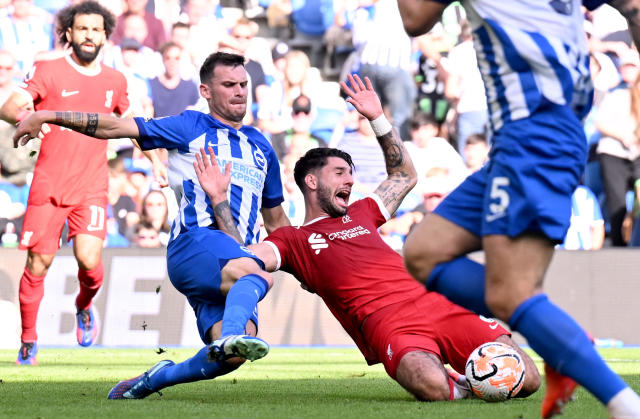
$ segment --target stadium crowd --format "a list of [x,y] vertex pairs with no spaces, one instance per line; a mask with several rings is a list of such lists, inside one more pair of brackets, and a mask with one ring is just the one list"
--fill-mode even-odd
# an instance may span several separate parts
[[[293,178],[293,165],[305,152],[314,147],[337,147],[353,155],[355,166],[353,200],[371,192],[386,176],[385,160],[367,120],[341,98],[338,82],[352,72],[369,77],[380,96],[390,121],[398,128],[417,169],[418,183],[391,220],[380,231],[391,246],[399,250],[408,232],[470,173],[480,168],[490,152],[490,129],[482,80],[476,66],[471,34],[462,8],[454,3],[446,9],[442,19],[428,34],[411,39],[405,33],[394,0],[343,0],[228,2],[219,3],[215,0],[128,0],[100,2],[118,16],[115,33],[102,50],[102,63],[125,74],[131,108],[136,116],[159,117],[178,114],[187,108],[206,111],[207,106],[198,93],[198,70],[209,53],[219,50],[245,54],[250,82],[250,109],[244,122],[258,127],[272,143],[281,165],[285,194],[284,209],[294,225],[304,220],[304,202]],[[596,104],[583,124],[590,147],[589,160],[582,185],[573,194],[572,225],[562,247],[569,249],[597,249],[603,246],[640,246],[640,149],[636,127],[640,117],[640,58],[632,46],[625,19],[607,5],[588,13],[585,28],[589,41]],[[109,180],[106,247],[163,247],[168,243],[171,221],[178,211],[175,198],[168,188],[159,188],[153,176],[151,164],[128,139],[109,141]],[[4,102],[26,76],[35,61],[56,58],[67,53],[57,42],[53,29],[55,11],[75,1],[57,0],[1,0],[0,5],[0,102]],[[38,142],[14,150],[11,138],[14,127],[0,120],[0,239],[3,247],[17,247],[30,184],[38,153]]]

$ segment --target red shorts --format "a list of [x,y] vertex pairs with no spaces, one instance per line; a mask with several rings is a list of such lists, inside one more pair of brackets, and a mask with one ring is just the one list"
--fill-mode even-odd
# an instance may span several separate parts
[[494,341],[498,336],[511,334],[492,319],[484,318],[452,303],[440,294],[429,292],[417,300],[393,305],[374,313],[367,318],[362,328],[362,332],[371,349],[377,354],[378,361],[382,362],[388,374],[395,379],[398,365],[404,355],[413,351],[429,352],[438,356],[444,364],[448,364],[459,373],[464,374],[466,361],[473,350],[484,342]]
[[60,236],[66,220],[68,221],[69,239],[78,234],[89,234],[104,240],[106,233],[106,211],[107,201],[106,196],[90,198],[81,204],[73,206],[59,206],[49,202],[39,205],[29,204],[26,210],[19,247],[23,250],[27,249],[40,254],[55,254],[60,246]]

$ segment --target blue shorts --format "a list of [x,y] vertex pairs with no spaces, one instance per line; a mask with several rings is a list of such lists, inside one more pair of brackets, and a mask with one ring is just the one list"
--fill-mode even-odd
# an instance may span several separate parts
[[[260,267],[265,268],[263,262],[247,248],[238,244],[234,239],[221,231],[209,228],[200,228],[179,234],[169,245],[167,251],[167,264],[168,274],[171,282],[176,289],[186,296],[196,315],[198,331],[203,342],[210,343],[210,338],[206,332],[216,323],[221,320],[224,312],[226,297],[220,292],[221,276],[221,271],[229,260],[245,257],[254,259]],[[251,320],[258,326],[257,310],[254,310]]]
[[526,232],[540,232],[556,243],[562,242],[569,226],[571,214],[571,196],[578,185],[585,167],[587,155],[587,143],[581,123],[569,107],[552,105],[536,111],[531,117],[509,122],[495,133],[489,162],[479,171],[471,175],[440,204],[434,212],[480,237],[495,234],[515,237]]

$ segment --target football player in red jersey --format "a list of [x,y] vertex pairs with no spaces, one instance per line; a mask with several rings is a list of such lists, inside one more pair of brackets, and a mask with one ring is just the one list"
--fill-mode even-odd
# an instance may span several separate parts
[[[37,349],[36,319],[44,288],[43,280],[59,247],[62,228],[68,221],[69,239],[73,238],[73,251],[79,266],[78,275],[80,290],[76,300],[77,338],[80,345],[89,346],[96,340],[97,327],[91,303],[103,281],[104,271],[101,255],[105,234],[108,176],[106,150],[107,142],[87,137],[80,142],[75,139],[85,135],[54,125],[44,126],[40,135],[43,139],[31,186],[20,244],[20,248],[28,250],[26,265],[20,282],[19,295],[22,325],[21,346],[17,361],[21,365],[35,364]],[[36,63],[21,85],[21,89],[13,93],[0,109],[0,118],[10,123],[19,122],[34,109],[66,110],[70,109],[126,115],[129,109],[126,79],[120,72],[101,65],[97,58],[103,43],[114,30],[115,20],[113,14],[97,2],[88,1],[67,7],[57,14],[57,33],[62,44],[71,44],[71,53],[60,58]],[[147,154],[154,164],[154,174],[161,185],[166,186],[166,170],[155,154]]]
[[[524,385],[518,396],[525,397],[536,391],[540,385],[540,377],[534,363],[511,339],[508,332],[492,319],[480,317],[450,302],[440,294],[429,292],[412,278],[406,270],[401,256],[384,242],[376,230],[397,210],[402,200],[416,183],[416,174],[405,147],[383,114],[379,99],[366,77],[364,83],[356,76],[349,78],[352,88],[342,84],[350,103],[364,116],[370,120],[384,154],[388,175],[371,196],[348,205],[353,182],[351,157],[338,149],[320,148],[311,150],[297,162],[294,172],[296,182],[304,194],[306,211],[305,224],[299,227],[282,227],[268,236],[264,242],[250,247],[264,262],[269,271],[281,269],[294,275],[309,290],[319,295],[355,342],[369,364],[382,362],[388,374],[419,400],[451,400],[470,396],[467,386],[462,385],[465,363],[471,352],[483,342],[497,341],[512,345],[523,358],[527,371]],[[233,226],[226,202],[226,189],[229,183],[229,170],[222,174],[210,149],[210,159],[201,149],[202,155],[194,165],[201,185],[210,197],[220,228],[240,239]],[[447,362],[459,374],[448,373],[444,366]]]

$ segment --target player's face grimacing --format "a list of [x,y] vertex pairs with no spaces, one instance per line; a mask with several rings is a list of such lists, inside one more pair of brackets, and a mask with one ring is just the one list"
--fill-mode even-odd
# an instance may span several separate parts
[[83,63],[92,63],[96,58],[106,39],[106,34],[104,28],[104,20],[102,16],[98,14],[82,14],[75,16],[73,26],[67,29],[66,37],[71,46],[76,57]]
[[219,65],[214,68],[214,74],[207,86],[210,93],[209,105],[213,116],[226,121],[241,123],[244,117],[246,112],[248,89],[248,81],[246,71],[244,67],[239,65],[235,67]]
[[317,194],[317,201],[321,208],[331,217],[340,217],[346,215],[348,206],[348,202],[353,184],[352,168],[344,160],[338,157],[329,157],[327,165],[322,168],[319,172]]

